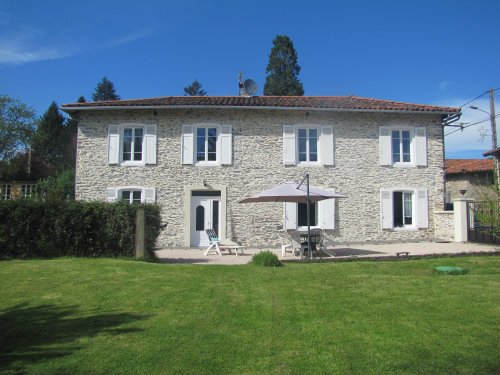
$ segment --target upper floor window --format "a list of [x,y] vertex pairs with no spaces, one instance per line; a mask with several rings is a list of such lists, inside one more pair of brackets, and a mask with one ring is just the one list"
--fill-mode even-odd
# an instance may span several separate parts
[[189,165],[188,164],[200,166],[206,165],[211,166],[224,165],[228,165],[232,164],[232,125],[206,124],[196,124],[194,125],[182,125],[182,146],[181,155],[182,164]]
[[299,162],[318,162],[318,143],[319,139],[318,134],[318,128],[298,128],[298,156]]
[[11,185],[9,184],[2,184],[1,187],[1,194],[0,198],[3,200],[7,200],[11,199]]
[[122,149],[122,161],[143,161],[143,139],[144,127],[133,127],[131,128],[123,128]]
[[36,184],[22,184],[21,189],[21,197],[31,197],[34,193],[36,186]]
[[196,162],[217,162],[217,127],[198,127],[196,130]]
[[283,161],[285,165],[314,166],[323,166],[334,165],[334,137],[333,126],[329,125],[283,125]]
[[129,123],[131,124],[110,125],[108,132],[108,164],[131,165],[135,165],[156,164],[156,151],[157,137],[156,133],[157,129],[156,125],[141,124]]
[[400,167],[409,166],[427,166],[427,145],[426,128],[422,127],[399,127],[395,126],[387,127],[379,127],[379,141],[380,165]]
[[391,134],[392,140],[392,157],[393,163],[397,163],[401,162],[406,163],[411,163],[411,138],[409,130],[392,130]]

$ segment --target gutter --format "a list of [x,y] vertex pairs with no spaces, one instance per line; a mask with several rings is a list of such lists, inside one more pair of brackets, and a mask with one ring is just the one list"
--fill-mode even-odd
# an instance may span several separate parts
[[366,112],[385,113],[424,114],[447,115],[443,121],[443,126],[459,119],[462,113],[441,111],[395,110],[390,110],[384,109],[376,110],[372,109],[326,108],[296,107],[264,106],[228,106],[206,105],[175,105],[171,106],[159,105],[143,106],[111,106],[77,107],[60,107],[61,110],[69,114],[76,111],[107,110],[148,109],[247,109],[270,110],[290,110],[313,111],[342,112]]

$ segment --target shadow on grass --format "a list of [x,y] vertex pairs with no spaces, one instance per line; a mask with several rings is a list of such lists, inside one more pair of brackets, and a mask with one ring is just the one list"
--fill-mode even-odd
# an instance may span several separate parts
[[25,365],[69,355],[75,351],[82,348],[82,344],[74,343],[77,339],[94,336],[103,332],[110,335],[116,335],[134,332],[142,330],[135,328],[119,328],[121,325],[141,319],[147,318],[149,316],[126,313],[108,313],[86,316],[82,317],[76,306],[66,306],[62,307],[54,305],[30,306],[27,302],[5,310],[0,311],[0,372],[13,373],[25,373]]

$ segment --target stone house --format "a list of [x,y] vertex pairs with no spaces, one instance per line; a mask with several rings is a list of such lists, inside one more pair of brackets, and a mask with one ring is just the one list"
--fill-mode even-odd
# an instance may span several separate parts
[[[463,197],[476,199],[480,200],[482,195],[486,193],[493,184],[494,168],[494,159],[445,159],[446,185],[446,193],[445,197],[446,203],[452,203],[456,198]],[[464,195],[460,192],[465,190]]]
[[0,199],[3,200],[17,199],[20,198],[31,197],[35,190],[36,186],[36,181],[0,181]]
[[314,205],[310,215],[313,226],[322,228],[328,238],[336,242],[409,241],[435,238],[434,209],[442,210],[444,205],[444,164],[443,123],[460,117],[460,109],[345,96],[333,97],[235,97],[172,97],[87,103],[64,104],[61,108],[79,122],[76,176],[76,198],[83,200],[127,200],[131,202],[155,202],[161,205],[163,218],[169,224],[159,237],[159,245],[167,247],[199,247],[207,244],[204,228],[214,227],[222,238],[230,238],[249,247],[273,247],[279,245],[278,225],[290,230],[303,230],[307,218],[302,204],[265,203],[239,204],[242,199],[287,181],[300,182],[308,172],[311,186],[334,190],[348,198],[322,201]]

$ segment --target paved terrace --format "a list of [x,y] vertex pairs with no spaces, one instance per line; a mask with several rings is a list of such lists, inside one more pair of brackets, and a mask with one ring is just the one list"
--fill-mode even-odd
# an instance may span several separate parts
[[[360,244],[338,245],[334,247],[329,247],[328,251],[335,256],[332,257],[324,253],[321,259],[330,260],[356,258],[361,259],[365,258],[384,257],[396,257],[399,252],[408,252],[410,256],[420,256],[442,254],[456,254],[491,253],[500,252],[500,246],[474,243],[459,243],[417,242],[415,243],[366,244]],[[205,249],[162,249],[155,252],[162,263],[203,264],[234,265],[247,263],[251,260],[253,255],[264,250],[269,250],[277,254],[281,260],[290,260],[299,258],[292,258],[289,251],[284,258],[281,255],[281,249],[243,249],[243,255],[234,256],[234,250],[231,255],[224,251],[222,256],[213,254],[207,256],[203,255]]]

